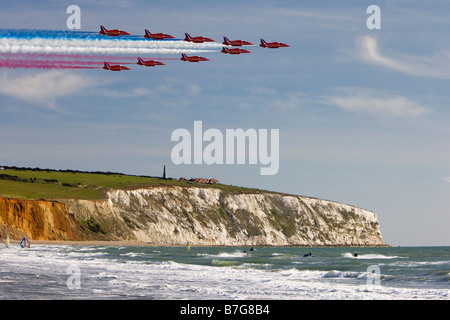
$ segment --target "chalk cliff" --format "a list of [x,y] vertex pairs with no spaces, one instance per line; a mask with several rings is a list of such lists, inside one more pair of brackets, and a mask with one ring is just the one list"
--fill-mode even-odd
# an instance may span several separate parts
[[65,200],[69,213],[75,215],[80,222],[91,219],[101,227],[102,232],[116,240],[131,240],[172,245],[184,245],[189,241],[196,245],[374,245],[384,245],[377,218],[374,212],[335,202],[300,196],[284,195],[272,193],[226,193],[217,188],[181,187],[157,187],[149,189],[127,190],[117,190],[109,192],[107,201]]
[[375,212],[373,212],[340,203],[307,197],[269,193],[228,193],[216,188],[196,187],[178,187],[174,186],[132,190],[111,190],[104,201],[79,200],[73,199],[54,201],[37,201],[0,198],[0,233],[8,232],[17,236],[26,234],[33,240],[127,240],[172,245],[185,245],[188,241],[195,245],[273,245],[277,246],[292,245],[371,245],[378,246],[384,244]]

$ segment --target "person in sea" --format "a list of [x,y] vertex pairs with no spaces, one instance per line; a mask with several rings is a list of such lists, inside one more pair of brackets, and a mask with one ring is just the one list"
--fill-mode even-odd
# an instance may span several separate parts
[[20,247],[25,248],[25,247],[30,248],[30,242],[28,238],[28,237],[25,236],[20,243]]
[[312,257],[312,253],[310,251],[309,253],[304,255],[303,257]]

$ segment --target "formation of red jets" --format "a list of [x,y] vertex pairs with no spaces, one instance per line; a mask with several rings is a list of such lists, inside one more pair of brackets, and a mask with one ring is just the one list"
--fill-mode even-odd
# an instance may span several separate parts
[[[131,35],[131,34],[125,31],[116,29],[108,30],[104,26],[100,26],[100,30],[99,34],[114,37],[118,36]],[[171,35],[162,33],[152,33],[147,29],[145,30],[144,38],[156,40],[175,39],[175,37]],[[213,42],[216,40],[210,38],[201,36],[193,37],[189,34],[185,33],[184,41],[196,43]],[[249,45],[254,45],[250,42],[241,40],[230,40],[224,36],[222,45],[235,47]],[[285,47],[289,47],[288,44],[277,42],[267,42],[263,39],[260,39],[260,47],[273,49]],[[251,53],[251,51],[238,48],[232,48],[222,47],[224,48],[220,51],[226,54],[236,55],[243,53]],[[183,53],[180,60],[190,62],[210,61],[209,59],[198,56],[188,56]],[[153,60],[148,60],[146,61],[139,57],[138,60],[137,65],[148,66],[166,65],[164,63]],[[103,69],[113,71],[131,70],[130,68],[120,65],[111,65],[105,62]]]

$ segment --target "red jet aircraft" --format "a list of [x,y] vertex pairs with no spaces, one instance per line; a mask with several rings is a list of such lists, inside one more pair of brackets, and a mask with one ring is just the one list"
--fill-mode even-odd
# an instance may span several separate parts
[[192,37],[187,33],[185,33],[185,37],[184,41],[192,42],[197,43],[210,42],[214,42],[215,40],[210,38],[204,37],[198,36],[200,37]]
[[291,47],[287,44],[286,44],[278,42],[273,42],[267,43],[264,39],[260,39],[261,41],[260,47],[271,48],[289,47]]
[[155,34],[150,33],[148,29],[145,29],[145,33],[144,37],[147,38],[157,40],[170,39],[174,39],[175,37],[171,35],[162,33],[153,33]]
[[203,57],[195,56],[190,56],[190,57],[185,54],[182,54],[182,58],[179,60],[191,62],[209,61],[211,61],[208,59]]
[[124,66],[118,65],[110,65],[106,62],[104,62],[104,66],[103,69],[113,71],[119,71],[126,70],[130,70],[130,68]]
[[129,33],[121,30],[115,29],[111,30],[107,30],[104,26],[100,26],[101,30],[99,33],[99,34],[111,36],[129,35],[132,35]]
[[159,65],[166,65],[163,63],[158,61],[152,60],[148,60],[146,61],[139,57],[138,56],[138,60],[137,64],[139,65],[146,66],[151,66],[151,67]]
[[246,50],[238,48],[234,48],[230,49],[225,47],[224,46],[221,52],[231,54],[235,54],[248,53],[252,53],[248,50]]
[[230,40],[226,37],[224,35],[224,40],[223,44],[225,45],[232,46],[238,46],[249,45],[253,45],[253,43],[247,41],[239,40]]

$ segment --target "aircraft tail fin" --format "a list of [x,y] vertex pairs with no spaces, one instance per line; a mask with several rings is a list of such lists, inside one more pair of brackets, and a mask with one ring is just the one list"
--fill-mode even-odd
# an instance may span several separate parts
[[261,40],[261,44],[266,45],[267,44],[264,39],[259,39]]
[[148,29],[145,29],[145,34],[149,36],[151,36],[151,34]]
[[228,44],[230,43],[229,39],[225,36],[223,38],[225,43]]
[[191,36],[187,33],[185,33],[185,37],[188,39],[191,39]]
[[100,28],[102,32],[107,32],[107,29],[102,25],[100,25]]

